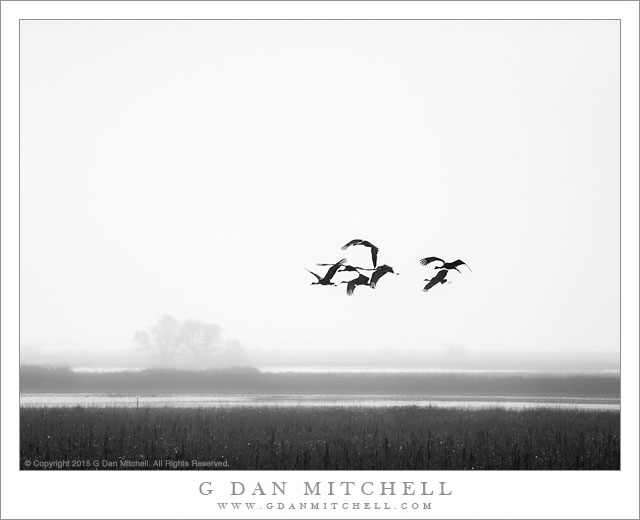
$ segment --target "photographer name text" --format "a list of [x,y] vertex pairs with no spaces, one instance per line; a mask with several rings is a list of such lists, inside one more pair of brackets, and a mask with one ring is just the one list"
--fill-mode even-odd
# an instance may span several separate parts
[[[452,492],[445,481],[432,482],[428,481],[366,481],[362,482],[350,481],[320,481],[312,482],[304,481],[301,488],[291,490],[297,497],[301,494],[308,496],[394,496],[451,496]],[[204,481],[199,484],[198,490],[201,495],[210,496],[220,495],[235,496],[286,496],[289,489],[288,482],[284,481],[274,482],[253,482],[233,481],[220,485],[223,487],[215,489],[211,481]]]

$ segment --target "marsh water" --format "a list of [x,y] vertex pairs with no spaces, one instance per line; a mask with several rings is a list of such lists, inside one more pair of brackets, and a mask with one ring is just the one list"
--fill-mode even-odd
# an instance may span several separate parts
[[481,409],[493,408],[512,409],[527,409],[548,407],[566,409],[599,410],[620,411],[620,400],[616,398],[538,397],[504,396],[458,396],[440,395],[436,396],[396,395],[262,395],[242,394],[208,395],[183,394],[177,395],[143,395],[99,394],[48,394],[24,394],[20,396],[20,405],[26,407],[72,407],[76,406],[91,407],[129,407],[223,408],[228,407],[370,407],[375,408],[408,406],[423,407]]
[[[172,393],[169,389],[149,390],[126,388],[114,383],[113,389],[91,389],[41,388],[20,394],[21,407],[110,407],[235,408],[258,407],[362,407],[369,408],[402,407],[477,409],[499,408],[512,410],[546,408],[581,410],[620,411],[620,395],[595,389],[599,379],[618,376],[613,371],[583,372],[562,371],[557,373],[520,370],[486,370],[388,369],[384,374],[399,378],[420,376],[433,377],[451,375],[454,381],[460,381],[460,376],[479,377],[486,381],[510,381],[502,390],[486,392],[459,388],[457,383],[442,386],[429,392],[386,388],[386,392],[378,385],[370,386],[365,392],[341,389],[330,381],[315,393],[305,392],[305,388],[258,391],[228,390],[219,392],[195,389]],[[268,377],[308,376],[312,378],[341,374],[356,378],[371,375],[380,375],[379,371],[363,368],[323,369],[303,367],[289,368],[270,367],[259,370]],[[142,376],[141,369],[113,367],[73,367],[72,373],[91,377],[103,374],[107,377],[123,375],[131,382]],[[553,389],[547,384],[522,392],[522,383],[528,379],[551,376],[556,379],[584,376],[581,381]],[[578,391],[577,384],[583,384],[582,389]]]

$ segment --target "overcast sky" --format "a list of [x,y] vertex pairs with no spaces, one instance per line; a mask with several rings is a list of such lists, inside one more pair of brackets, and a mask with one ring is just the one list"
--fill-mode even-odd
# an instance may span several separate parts
[[[372,348],[429,349],[456,346],[472,351],[618,352],[619,344],[619,26],[617,21],[262,21],[22,21],[21,26],[21,340],[48,349],[129,349],[134,331],[150,326],[163,313],[217,323],[250,349],[368,353]],[[368,239],[380,248],[379,263],[391,264],[401,275],[383,277],[375,291],[363,286],[348,298],[344,287],[311,287],[316,262],[334,262],[346,255],[339,247],[354,238]],[[431,255],[465,260],[474,272],[452,273],[450,283],[423,294],[424,279],[434,273],[417,261]],[[369,267],[368,249],[353,248],[345,252],[351,263]]]

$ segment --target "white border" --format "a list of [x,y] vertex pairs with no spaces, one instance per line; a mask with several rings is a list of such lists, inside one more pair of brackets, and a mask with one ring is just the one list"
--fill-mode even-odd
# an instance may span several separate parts
[[[246,518],[252,515],[245,510],[233,514],[216,509],[215,503],[224,499],[219,493],[208,497],[197,494],[200,481],[211,481],[215,489],[224,491],[232,479],[247,482],[288,481],[289,489],[299,488],[303,480],[447,481],[454,494],[449,497],[433,497],[431,511],[403,515],[401,511],[306,511],[259,510],[251,516],[269,518],[331,517],[372,518],[638,518],[638,206],[638,2],[548,2],[280,2],[1,2],[2,13],[2,307],[2,448],[1,467],[2,485],[1,518]],[[98,472],[89,474],[78,472],[18,472],[18,115],[18,19],[23,18],[65,18],[613,18],[622,20],[622,357],[622,470],[617,472],[176,472]],[[369,501],[383,501],[384,497],[372,497]]]

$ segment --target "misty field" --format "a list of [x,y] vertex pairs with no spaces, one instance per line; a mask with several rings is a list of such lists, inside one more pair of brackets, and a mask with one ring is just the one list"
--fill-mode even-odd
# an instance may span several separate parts
[[[34,461],[84,461],[77,469],[92,469],[94,460],[100,469],[120,469],[125,461],[148,461],[148,469],[167,469],[166,461],[198,461],[223,463],[225,468],[236,470],[268,469],[281,470],[384,470],[515,470],[611,470],[620,468],[620,416],[618,412],[545,409],[516,411],[499,409],[471,410],[407,407],[395,408],[220,408],[188,409],[166,408],[21,408],[21,469],[34,469]],[[163,463],[154,467],[154,460]]]

